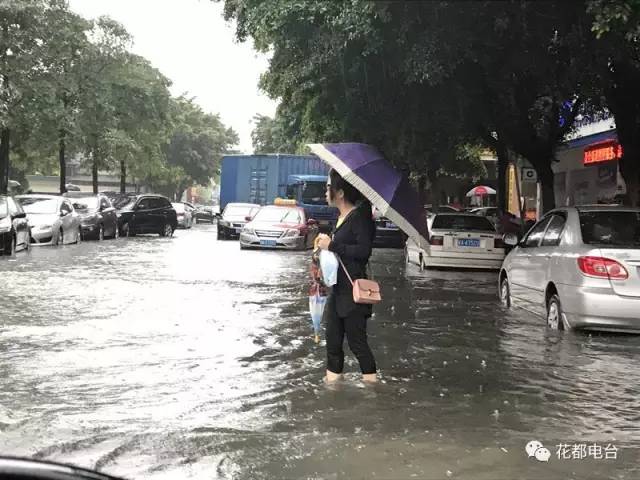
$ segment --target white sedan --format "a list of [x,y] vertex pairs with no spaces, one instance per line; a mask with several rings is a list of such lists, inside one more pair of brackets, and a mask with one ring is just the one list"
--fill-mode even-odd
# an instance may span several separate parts
[[472,214],[452,213],[442,213],[428,219],[429,239],[429,244],[422,248],[410,239],[406,242],[405,253],[407,263],[414,263],[420,266],[421,270],[431,267],[438,267],[472,269],[500,269],[505,257],[505,251],[502,237],[497,232],[493,224],[487,218]]
[[31,229],[31,245],[62,245],[72,243],[81,243],[81,225],[80,218],[69,199],[63,197],[50,195],[21,195],[15,197],[27,215],[28,222]]

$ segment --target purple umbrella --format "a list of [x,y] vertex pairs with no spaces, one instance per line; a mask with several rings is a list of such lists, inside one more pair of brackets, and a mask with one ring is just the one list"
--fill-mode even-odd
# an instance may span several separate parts
[[383,215],[392,221],[420,246],[427,245],[427,235],[426,216],[417,194],[409,183],[406,177],[393,168],[389,162],[372,146],[358,143],[341,143],[339,144],[309,144],[310,149],[333,168],[347,181],[359,190]]

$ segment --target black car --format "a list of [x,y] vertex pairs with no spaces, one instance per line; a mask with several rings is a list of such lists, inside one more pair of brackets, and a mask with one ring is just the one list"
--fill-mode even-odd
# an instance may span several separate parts
[[12,196],[0,196],[0,251],[5,255],[11,255],[19,249],[29,250],[30,246],[30,230],[26,215],[19,203],[14,200]]
[[195,223],[208,223],[213,224],[219,216],[214,210],[212,206],[198,206],[194,212]]
[[374,213],[374,219],[376,226],[376,234],[373,243],[373,248],[404,248],[407,237],[403,231],[396,225],[387,218],[380,215],[377,209]]
[[150,194],[145,194],[130,197],[119,203],[118,212],[119,216],[118,223],[121,235],[126,236],[138,234],[157,234],[168,237],[172,236],[177,226],[177,214],[170,201],[165,196]]
[[102,240],[105,238],[115,238],[119,237],[118,218],[116,210],[107,196],[102,194],[89,194],[85,192],[68,192],[63,195],[70,199],[74,207],[80,217],[82,237],[84,239],[93,239]]

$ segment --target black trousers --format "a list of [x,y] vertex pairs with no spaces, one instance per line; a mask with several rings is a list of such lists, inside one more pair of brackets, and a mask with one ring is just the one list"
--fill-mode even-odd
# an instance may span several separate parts
[[325,309],[327,360],[327,370],[337,374],[343,373],[344,361],[344,353],[343,346],[345,334],[350,349],[359,361],[361,372],[365,374],[374,374],[377,370],[374,357],[367,340],[367,322],[369,315],[360,308],[354,308],[345,316],[340,316],[336,307],[335,297],[330,296]]

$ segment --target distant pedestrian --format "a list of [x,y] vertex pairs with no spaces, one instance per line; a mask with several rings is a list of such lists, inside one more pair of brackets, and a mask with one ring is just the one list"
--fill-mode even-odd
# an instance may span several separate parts
[[[327,365],[326,380],[329,384],[341,378],[343,372],[344,358],[343,342],[346,334],[349,347],[358,360],[364,382],[377,382],[377,369],[375,359],[367,341],[367,322],[372,314],[372,306],[354,303],[352,285],[342,267],[338,272],[337,284],[333,287],[328,299],[324,314],[326,325]],[[333,252],[340,258],[353,279],[366,279],[367,265],[372,252],[372,246],[375,233],[375,224],[372,217],[370,204],[357,189],[343,179],[336,170],[331,170],[327,186],[327,200],[329,204],[338,208],[340,215],[332,236],[321,234],[318,244],[321,249]]]

